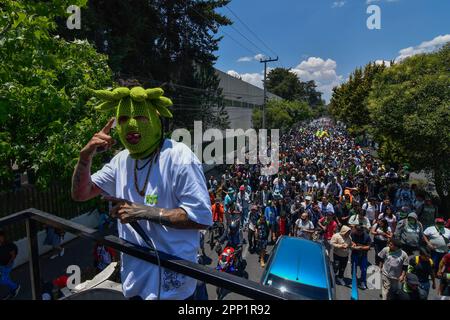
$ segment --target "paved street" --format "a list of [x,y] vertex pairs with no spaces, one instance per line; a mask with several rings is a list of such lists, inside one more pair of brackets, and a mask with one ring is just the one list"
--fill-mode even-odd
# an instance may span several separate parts
[[[54,260],[49,260],[49,255],[45,255],[41,257],[41,272],[43,279],[48,280],[54,279],[63,274],[69,265],[79,265],[83,271],[92,266],[93,258],[92,252],[94,244],[91,241],[83,239],[76,239],[66,245],[65,255]],[[12,274],[12,278],[20,283],[22,287],[21,291],[17,299],[24,300],[31,299],[31,289],[28,264],[15,269]],[[259,281],[262,275],[263,270],[258,262],[258,256],[255,254],[250,254],[247,249],[247,245],[244,245],[243,256],[247,261],[247,271],[249,279],[253,281]],[[359,296],[360,300],[376,300],[380,299],[380,290],[359,290]],[[350,287],[337,286],[337,299],[342,300],[349,300],[351,293]],[[205,244],[206,251],[207,255],[212,259],[210,265],[213,269],[217,264],[217,254],[209,249],[209,245]],[[216,287],[209,285],[207,286],[209,299],[216,300]],[[224,300],[242,300],[247,298],[234,293],[229,293]],[[350,265],[349,263],[346,274],[346,280],[349,285],[351,284]],[[374,252],[372,248],[369,254],[369,261],[373,263],[374,259]],[[0,288],[0,296],[6,294],[5,288]],[[430,295],[430,299],[434,299],[435,293],[432,289]],[[269,255],[273,246],[268,246]]]

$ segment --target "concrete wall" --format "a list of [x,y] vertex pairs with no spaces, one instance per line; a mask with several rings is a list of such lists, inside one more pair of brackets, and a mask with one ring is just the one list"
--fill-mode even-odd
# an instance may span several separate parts
[[[230,75],[222,71],[216,69],[216,72],[220,81],[219,85],[223,92],[225,99],[245,102],[253,104],[259,106],[263,105],[264,101],[264,90],[249,83],[237,78]],[[281,98],[269,92],[267,94],[269,99],[281,99]]]

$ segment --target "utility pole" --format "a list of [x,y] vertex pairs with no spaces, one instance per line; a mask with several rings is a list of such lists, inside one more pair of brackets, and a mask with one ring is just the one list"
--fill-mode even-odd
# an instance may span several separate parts
[[263,118],[262,129],[265,129],[266,127],[266,112],[267,94],[267,88],[266,84],[267,76],[267,63],[270,62],[274,62],[279,60],[279,57],[275,58],[277,59],[271,59],[269,56],[269,59],[261,59],[260,62],[263,63],[264,63],[264,94],[263,113]]

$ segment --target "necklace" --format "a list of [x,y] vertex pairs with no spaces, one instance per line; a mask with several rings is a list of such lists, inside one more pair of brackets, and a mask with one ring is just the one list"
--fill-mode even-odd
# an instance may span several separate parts
[[138,163],[136,159],[136,167],[138,171],[139,171],[143,169],[151,162],[152,158],[151,158],[140,168],[138,167]]
[[143,188],[139,190],[137,174],[138,169],[138,165],[137,161],[139,160],[135,160],[134,177],[134,182],[137,193],[143,197],[145,196],[145,192],[148,182],[152,166],[153,163],[156,158],[157,154],[159,153],[159,149],[158,149],[145,166],[140,169],[142,169],[149,163],[151,163],[151,165],[149,166],[145,181],[144,180]]

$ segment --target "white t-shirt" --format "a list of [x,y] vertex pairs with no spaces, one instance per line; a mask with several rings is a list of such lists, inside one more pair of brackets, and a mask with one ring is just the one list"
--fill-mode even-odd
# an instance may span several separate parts
[[320,190],[324,190],[326,186],[324,182],[321,182],[317,181],[313,184],[313,188]]
[[365,202],[362,207],[362,209],[366,211],[366,217],[370,220],[372,221],[376,219],[378,208],[377,204],[373,205],[369,202]]
[[[107,194],[133,202],[166,209],[182,208],[187,212],[189,219],[197,223],[208,226],[212,225],[212,216],[210,200],[201,164],[198,159],[185,144],[166,139],[156,162],[152,167],[144,198],[137,193],[134,183],[134,172],[135,162],[129,155],[128,150],[124,150],[119,153],[99,171],[92,175],[92,181]],[[158,280],[159,272],[158,266],[143,261],[122,253],[121,275],[123,290],[125,297],[139,296],[144,299],[152,300],[157,298],[159,283],[161,287],[161,299],[179,300],[188,298],[193,294],[196,287],[196,280],[164,268],[161,272],[162,278],[160,284]],[[147,221],[139,221],[139,223],[153,241],[157,250],[197,263],[197,254],[200,239],[198,230],[183,230],[171,228]],[[135,231],[127,224],[118,223],[118,233],[121,238],[141,246],[148,247]],[[146,166],[142,171],[138,171],[138,187],[142,188],[148,171]],[[139,167],[143,166],[146,161],[139,161]]]
[[394,225],[396,224],[397,220],[395,215],[392,215],[391,219],[387,214],[380,213],[382,214],[379,214],[378,219],[384,219],[386,220],[388,224],[391,229],[391,230],[395,231]]
[[450,242],[450,229],[444,228],[444,232],[442,233],[441,234],[435,226],[431,226],[427,228],[426,228],[424,232],[424,234],[435,247],[436,245],[436,252],[443,253],[447,252],[448,250],[447,243]]
[[302,237],[307,239],[311,239],[311,233],[305,232],[303,231],[306,230],[312,230],[314,229],[314,225],[313,224],[310,220],[306,221],[304,221],[301,219],[297,219],[295,223],[295,224],[297,228],[297,237]]

